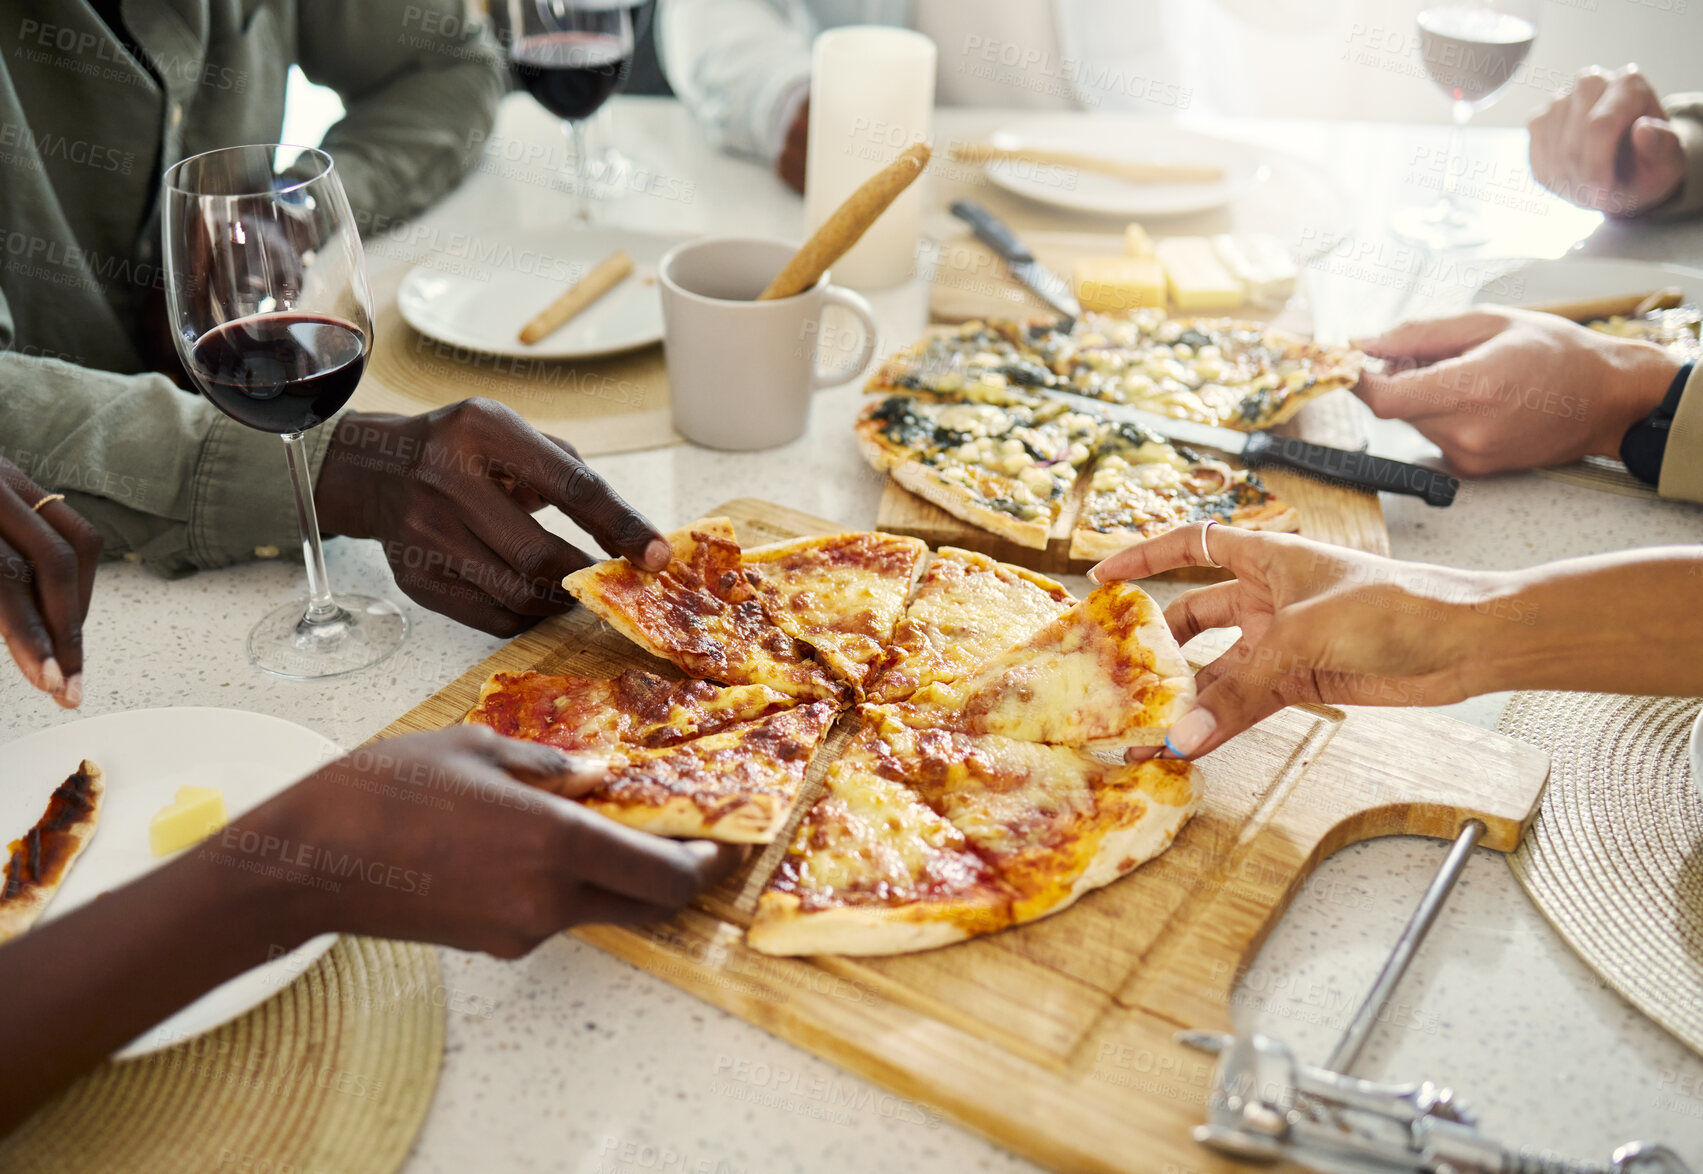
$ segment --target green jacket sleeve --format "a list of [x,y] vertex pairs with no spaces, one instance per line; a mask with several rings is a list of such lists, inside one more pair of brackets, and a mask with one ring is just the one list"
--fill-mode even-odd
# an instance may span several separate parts
[[[107,556],[129,555],[169,575],[222,566],[299,546],[292,489],[280,440],[229,420],[202,398],[183,391],[159,374],[120,375],[13,352],[11,318],[4,296],[0,297],[0,415],[0,454],[49,492],[58,492],[101,533]],[[336,424],[333,420],[306,435],[316,479]]]
[[461,0],[302,0],[298,10],[298,62],[309,79],[339,91],[347,115],[327,132],[321,145],[333,155],[363,232],[419,212],[451,188],[467,173],[494,121],[496,106],[506,87],[505,64],[483,24],[467,19]]

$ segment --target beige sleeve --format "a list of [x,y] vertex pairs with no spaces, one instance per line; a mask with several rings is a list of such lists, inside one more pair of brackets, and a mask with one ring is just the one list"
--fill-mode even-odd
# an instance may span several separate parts
[[1670,428],[1657,491],[1663,497],[1703,503],[1703,362],[1694,366],[1684,390]]
[[1703,91],[1670,95],[1663,98],[1663,106],[1681,141],[1685,160],[1685,172],[1679,192],[1650,214],[1654,218],[1667,218],[1693,215],[1703,210]]

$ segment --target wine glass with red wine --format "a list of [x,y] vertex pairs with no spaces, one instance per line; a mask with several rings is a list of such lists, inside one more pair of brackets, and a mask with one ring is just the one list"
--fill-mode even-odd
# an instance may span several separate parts
[[634,48],[631,0],[505,0],[510,64],[518,81],[546,110],[563,120],[571,141],[573,160],[573,189],[576,218],[585,223],[591,220],[590,186],[592,182],[587,123],[626,77],[631,68]]
[[1476,111],[1497,101],[1527,57],[1536,37],[1540,0],[1445,0],[1422,7],[1417,18],[1419,44],[1427,75],[1451,99],[1453,126],[1438,200],[1430,205],[1398,209],[1391,217],[1392,228],[1398,236],[1433,249],[1461,248],[1483,244],[1488,238],[1480,215],[1457,198],[1462,131]]
[[[167,311],[178,354],[196,387],[220,411],[247,427],[280,435],[294,490],[309,596],[269,612],[249,634],[251,661],[268,672],[301,679],[339,675],[375,664],[397,650],[408,623],[394,602],[363,595],[331,595],[312,495],[313,481],[303,434],[325,422],[348,402],[362,375],[373,341],[371,302],[355,220],[331,157],[319,150],[253,144],[212,151],[183,160],[168,170],[161,184]],[[295,156],[287,171],[277,168],[279,158]]]

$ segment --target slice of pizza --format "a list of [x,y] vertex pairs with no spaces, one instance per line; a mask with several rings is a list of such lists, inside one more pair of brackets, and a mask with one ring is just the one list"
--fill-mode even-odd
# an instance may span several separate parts
[[1337,388],[1352,388],[1358,381],[1365,356],[1349,348],[1327,346],[1260,322],[1223,318],[1169,318],[1160,310],[1146,309],[1124,314],[1085,314],[1070,332],[1031,331],[1031,344],[1052,371],[1075,391],[1165,415],[1246,430],[1270,428],[1291,418],[1307,402]]
[[638,669],[631,669],[612,679],[527,672],[495,672],[482,687],[479,700],[463,721],[484,725],[506,736],[541,742],[574,752],[613,748],[621,744],[652,747],[668,746],[797,705],[799,699],[761,685],[720,686],[701,680],[668,680]]
[[1012,922],[1012,894],[954,825],[924,803],[890,768],[891,759],[877,727],[863,729],[828,773],[825,793],[806,815],[758,903],[747,941],[758,952],[780,955],[850,954],[871,955],[903,953],[933,948],[1003,928]]
[[11,842],[0,890],[0,943],[22,934],[41,916],[96,831],[104,798],[104,776],[98,765],[86,760],[53,791],[44,814],[22,838]]
[[883,774],[902,776],[928,805],[951,822],[1014,894],[1013,923],[1028,922],[1068,907],[1084,893],[1112,882],[1165,850],[1194,811],[1201,793],[1198,771],[1187,761],[1161,758],[1130,765],[1108,763],[1079,750],[1001,737],[909,728],[892,712],[865,706],[864,719],[880,728]]
[[1252,472],[1174,444],[1133,424],[1122,424],[1103,440],[1089,477],[1088,489],[1072,532],[1070,558],[1100,561],[1136,541],[1157,536],[1181,525],[1212,519],[1226,525],[1255,530],[1296,531],[1300,524],[1299,511],[1277,499]]
[[929,563],[881,661],[864,690],[871,701],[900,702],[930,683],[955,681],[998,653],[1023,641],[1077,602],[1063,586],[1037,573],[958,548],[942,547]]
[[913,393],[952,401],[1003,404],[1030,403],[1034,397],[1030,389],[1063,385],[1063,381],[1044,363],[1029,344],[1030,328],[1024,324],[1007,320],[965,322],[955,328],[936,329],[916,343],[882,360],[864,388],[870,394]]
[[875,532],[856,532],[794,539],[742,552],[746,574],[778,628],[812,646],[819,658],[861,696],[863,686],[905,609],[926,545],[918,539]]
[[906,724],[1078,747],[1105,748],[1160,744],[1167,729],[1192,705],[1195,695],[1193,675],[1155,602],[1140,588],[1125,582],[1103,585],[1022,643],[991,659],[958,682],[929,684],[897,709]]
[[1022,406],[934,402],[894,395],[867,408],[856,426],[861,452],[874,469],[888,473],[896,483],[958,517],[1022,546],[1043,550],[1079,473],[1107,426],[1105,420],[1058,401]]
[[770,843],[785,825],[803,783],[808,766],[840,709],[835,702],[808,703],[665,748],[623,747],[609,755],[610,780],[577,801],[628,826],[661,835],[742,843]]
[[727,684],[763,685],[799,698],[839,698],[846,692],[804,645],[775,626],[743,572],[740,549],[727,518],[706,519],[668,536],[675,555],[666,568],[653,574],[622,559],[612,559],[567,575],[562,584],[577,600],[647,652],[674,663],[689,675]]

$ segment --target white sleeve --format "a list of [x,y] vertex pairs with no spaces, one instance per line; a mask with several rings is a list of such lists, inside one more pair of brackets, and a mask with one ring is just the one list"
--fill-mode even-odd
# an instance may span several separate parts
[[808,23],[802,0],[659,0],[656,29],[659,60],[671,87],[708,133],[711,143],[721,149],[772,161],[779,155],[789,121],[808,90],[811,57]]

